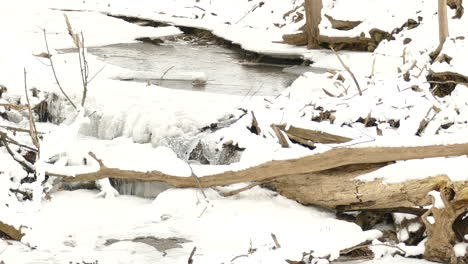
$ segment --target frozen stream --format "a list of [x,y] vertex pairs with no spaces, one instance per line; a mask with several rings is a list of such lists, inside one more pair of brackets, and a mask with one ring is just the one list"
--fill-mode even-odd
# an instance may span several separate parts
[[[241,95],[276,95],[289,85],[298,75],[282,71],[288,65],[242,65],[243,57],[236,51],[214,45],[198,45],[185,42],[167,42],[160,45],[145,43],[117,44],[101,47],[89,48],[89,52],[106,62],[132,71],[129,75],[118,77],[125,80],[148,82],[162,86],[171,88],[195,90],[217,93]],[[208,79],[206,85],[192,85],[192,77],[202,72]],[[165,70],[169,70],[162,80]]]

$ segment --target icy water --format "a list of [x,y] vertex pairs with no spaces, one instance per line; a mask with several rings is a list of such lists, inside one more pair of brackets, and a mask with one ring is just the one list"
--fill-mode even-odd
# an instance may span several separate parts
[[[101,47],[90,48],[87,50],[107,63],[131,70],[136,71],[118,78],[121,80],[147,82],[170,88],[194,90],[226,94],[245,95],[276,95],[291,84],[298,76],[284,71],[285,65],[246,65],[242,63],[242,56],[236,51],[214,45],[205,46],[192,44],[185,42],[172,42],[159,45],[147,43],[115,44]],[[208,79],[206,85],[195,85],[191,82],[196,75],[204,75]]]

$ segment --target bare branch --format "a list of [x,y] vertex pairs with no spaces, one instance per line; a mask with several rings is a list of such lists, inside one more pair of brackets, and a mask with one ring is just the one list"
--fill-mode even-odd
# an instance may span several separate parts
[[362,91],[358,82],[355,76],[352,72],[349,67],[345,65],[345,64],[342,60],[338,54],[331,45],[330,47],[331,49],[334,53],[340,62],[341,64],[344,68],[351,76],[356,85],[360,96],[362,96]]
[[190,255],[188,260],[188,264],[193,264],[193,257],[195,253],[197,248],[195,247],[194,247]]
[[162,80],[163,80],[166,74],[176,66],[172,66],[168,68],[163,74],[160,78]]
[[36,170],[34,166],[20,155],[17,153],[13,152],[4,138],[0,138],[0,140],[5,147],[7,151],[15,161],[16,161],[28,172],[35,172]]
[[81,104],[82,108],[84,106],[88,90],[88,84],[89,68],[88,63],[86,59],[84,41],[84,36],[82,32],[81,33],[81,45],[82,46],[78,47],[78,52],[80,64],[80,68],[82,80],[83,88],[83,92]]
[[38,152],[39,156],[40,154],[40,146],[39,139],[37,135],[37,131],[35,123],[33,119],[33,116],[29,99],[27,88],[27,75],[26,68],[24,68],[24,83],[25,93],[29,115],[29,134],[31,138],[33,143],[39,151]]
[[[49,59],[53,74],[57,84],[62,93],[65,97],[70,103],[73,107],[75,109],[77,109],[76,105],[73,102],[68,96],[63,89],[58,79],[55,68],[53,62],[52,57],[49,58]],[[43,34],[45,42],[47,53],[50,54],[49,45],[48,47],[48,42],[45,29],[43,29]]]

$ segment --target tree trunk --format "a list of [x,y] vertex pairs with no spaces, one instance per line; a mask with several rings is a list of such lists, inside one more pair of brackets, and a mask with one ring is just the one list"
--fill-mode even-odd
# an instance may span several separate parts
[[308,48],[319,48],[319,43],[318,38],[320,34],[319,27],[321,20],[322,0],[305,0],[306,20],[306,29],[305,27],[307,38]]
[[442,46],[448,36],[448,27],[447,8],[447,0],[438,0],[438,10],[439,30],[439,45]]

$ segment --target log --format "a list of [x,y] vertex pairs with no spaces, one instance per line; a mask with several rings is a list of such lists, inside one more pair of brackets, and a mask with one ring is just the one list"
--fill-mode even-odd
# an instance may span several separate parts
[[4,223],[0,221],[0,234],[5,234],[9,239],[20,241],[23,236],[23,235],[20,230],[17,229],[10,225]]
[[[389,163],[383,163],[379,164],[366,164],[345,166],[320,172],[286,176],[275,178],[272,182],[267,185],[282,195],[299,202],[303,204],[316,205],[340,211],[355,211],[359,210],[388,209],[391,211],[400,211],[400,208],[409,208],[423,206],[431,204],[431,200],[427,197],[427,193],[432,190],[436,190],[450,181],[448,177],[443,175],[391,184],[383,183],[381,179],[368,182],[363,182],[355,179],[357,176],[374,171],[388,164]],[[468,187],[468,182],[457,182],[453,183],[460,188],[464,186]]]
[[289,144],[286,138],[283,133],[279,128],[277,125],[272,124],[271,127],[278,139],[280,145],[284,148],[289,148]]
[[285,131],[288,136],[298,137],[303,139],[308,140],[319,143],[327,144],[334,143],[343,143],[353,140],[350,138],[339,136],[324,132],[311,130],[302,128],[291,126],[286,130],[286,126],[285,125],[281,125],[277,127],[284,131]]
[[291,45],[296,45],[298,46],[307,45],[307,42],[308,43],[306,34],[303,32],[299,32],[301,33],[286,34],[282,36],[284,42]]
[[[468,154],[468,143],[463,144],[438,145],[411,147],[379,147],[357,148],[335,148],[323,153],[304,157],[296,159],[272,161],[240,171],[229,171],[213,175],[202,177],[198,179],[191,177],[181,177],[165,174],[158,171],[141,172],[108,168],[99,159],[100,167],[99,171],[77,175],[72,177],[51,173],[46,174],[50,176],[67,177],[63,180],[68,182],[81,181],[88,181],[111,177],[146,181],[159,181],[164,182],[175,187],[209,187],[254,181],[261,181],[278,177],[300,175],[322,171],[347,165],[358,164],[373,164],[399,160],[417,159],[435,157],[456,156]],[[89,154],[95,158],[94,154]]]

